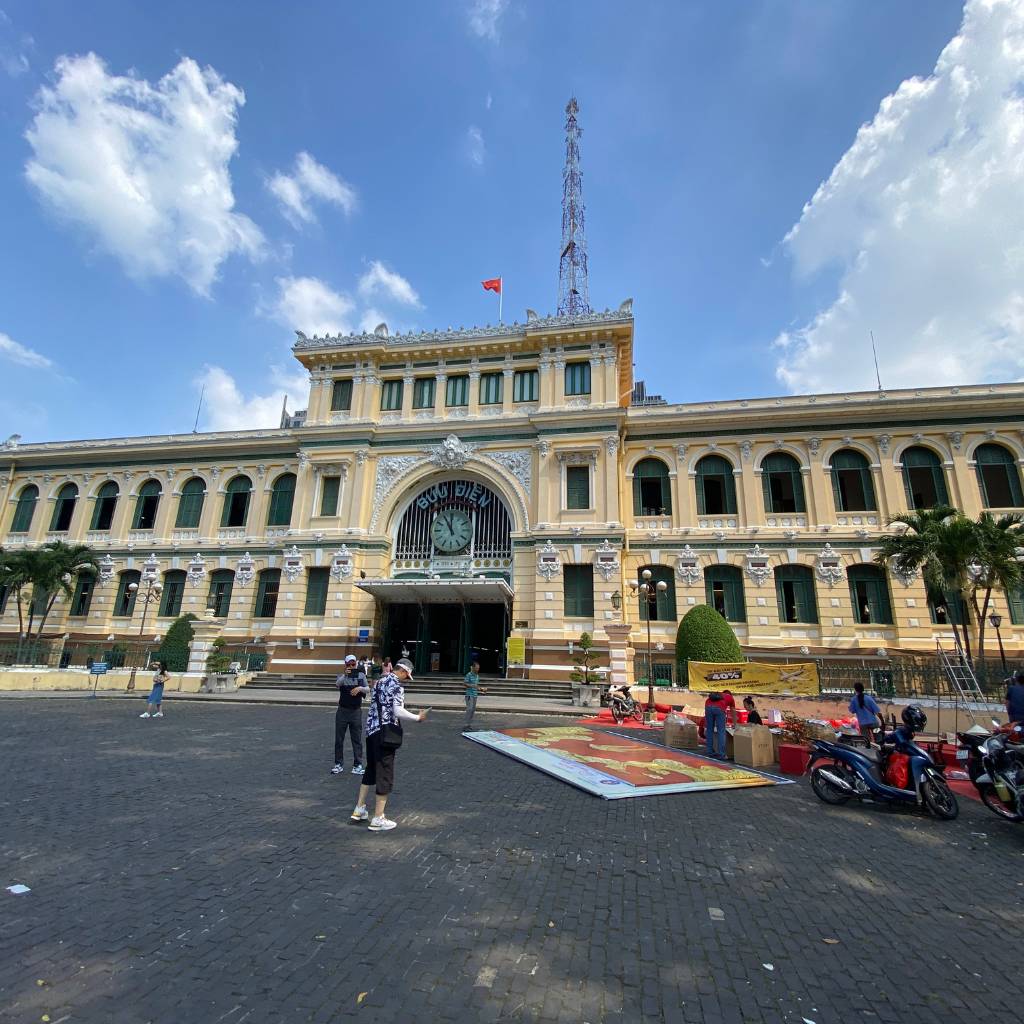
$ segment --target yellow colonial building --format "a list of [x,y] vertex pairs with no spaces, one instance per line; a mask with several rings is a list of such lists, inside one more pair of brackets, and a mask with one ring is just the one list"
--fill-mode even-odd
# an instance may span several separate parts
[[[898,578],[874,563],[875,546],[891,515],[947,501],[969,514],[1022,508],[1024,384],[766,398],[680,405],[646,397],[632,379],[634,323],[629,301],[616,310],[558,317],[527,316],[526,323],[407,334],[298,337],[293,353],[310,374],[309,408],[278,429],[32,444],[9,442],[0,452],[0,543],[6,551],[56,540],[89,544],[100,555],[101,575],[77,580],[73,600],[57,604],[46,633],[96,639],[158,637],[181,613],[211,611],[228,641],[267,643],[273,672],[333,672],[343,653],[410,653],[422,673],[461,673],[474,652],[487,672],[566,680],[581,632],[606,645],[603,627],[624,619],[646,643],[645,613],[629,589],[645,568],[668,586],[649,607],[656,657],[669,673],[677,621],[693,604],[708,603],[726,615],[747,651],[804,654],[934,650],[936,638],[951,638],[947,601],[916,578]],[[1006,646],[1024,642],[1024,598],[998,594]],[[17,634],[15,603],[2,595],[2,633]],[[157,579],[163,589],[142,623],[145,585]]]

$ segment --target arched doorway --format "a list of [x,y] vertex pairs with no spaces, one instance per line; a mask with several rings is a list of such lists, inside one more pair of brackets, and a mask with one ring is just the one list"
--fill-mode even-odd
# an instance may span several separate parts
[[384,654],[411,657],[419,674],[463,674],[475,658],[484,674],[504,674],[505,644],[511,622],[512,518],[503,497],[485,483],[463,476],[435,478],[419,485],[395,517],[393,554],[390,579],[357,584],[378,599]]

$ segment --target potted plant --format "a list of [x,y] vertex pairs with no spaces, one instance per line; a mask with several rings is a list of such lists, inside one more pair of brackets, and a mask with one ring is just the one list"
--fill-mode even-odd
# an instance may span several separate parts
[[577,643],[578,656],[573,661],[573,671],[569,674],[577,693],[576,700],[580,705],[590,707],[595,696],[599,697],[606,670],[596,666],[597,655],[593,652],[593,642],[590,633],[584,632]]
[[236,689],[236,682],[234,674],[229,671],[232,659],[223,649],[226,645],[226,640],[222,637],[218,637],[212,642],[211,649],[206,661],[207,677],[207,692],[221,692]]

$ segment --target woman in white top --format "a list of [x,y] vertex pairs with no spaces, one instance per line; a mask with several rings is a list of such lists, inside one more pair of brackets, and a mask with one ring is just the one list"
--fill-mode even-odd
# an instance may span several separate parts
[[152,717],[163,717],[162,705],[164,685],[169,677],[164,665],[159,660],[152,663],[155,673],[152,680],[153,684],[151,692],[147,699],[147,709],[139,717],[145,719]]

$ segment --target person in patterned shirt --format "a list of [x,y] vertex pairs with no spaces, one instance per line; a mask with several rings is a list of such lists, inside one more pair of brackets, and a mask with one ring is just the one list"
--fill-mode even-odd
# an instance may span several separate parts
[[[383,727],[400,725],[402,721],[425,721],[427,710],[415,715],[405,709],[403,683],[413,679],[413,664],[407,659],[400,659],[395,665],[395,671],[384,674],[374,686],[366,723],[366,764],[357,802],[350,819],[354,824],[369,821],[368,829],[372,831],[386,831],[395,828],[397,823],[385,817],[386,805],[394,783],[394,764],[397,748],[393,745],[384,745],[382,733]],[[369,818],[366,804],[371,788],[375,791],[375,808],[373,818]]]

